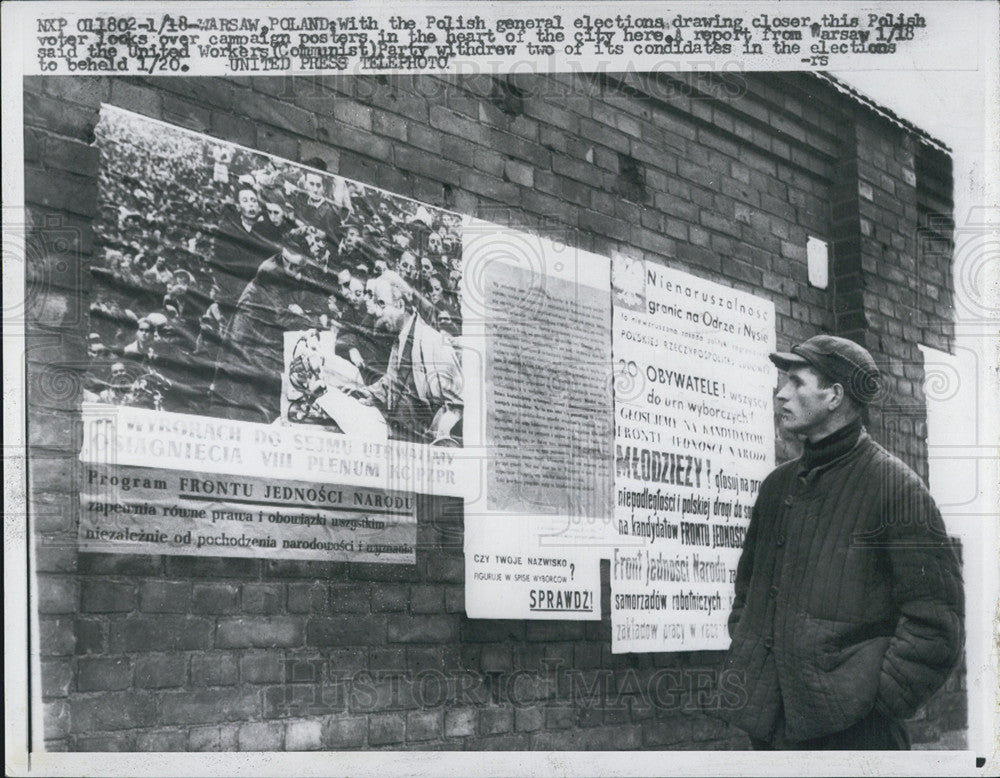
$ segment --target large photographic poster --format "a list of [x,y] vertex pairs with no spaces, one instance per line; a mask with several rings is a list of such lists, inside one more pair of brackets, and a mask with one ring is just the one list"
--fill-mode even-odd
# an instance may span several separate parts
[[615,395],[615,547],[611,556],[612,652],[720,650],[730,645],[726,625],[731,606],[736,567],[759,484],[774,465],[773,392],[775,373],[767,355],[775,349],[775,310],[770,301],[663,266],[617,255],[613,264]]
[[463,295],[467,406],[466,445],[477,446],[480,491],[466,500],[466,606],[469,617],[535,619],[600,619],[599,559],[607,554],[613,465],[612,434],[610,260],[545,238],[474,220],[464,232],[465,288]]
[[[83,495],[80,543],[90,550],[192,554],[248,554],[335,558],[414,562],[415,525],[411,493],[461,495],[471,482],[462,474],[463,374],[458,337],[461,330],[462,216],[318,170],[320,159],[298,164],[104,105],[94,134],[100,155],[97,239],[89,295],[88,365],[83,411],[85,468],[93,477]],[[224,532],[262,541],[241,546],[196,539],[218,537]],[[200,478],[216,490],[209,500],[188,488]],[[333,501],[302,497],[322,491]]]

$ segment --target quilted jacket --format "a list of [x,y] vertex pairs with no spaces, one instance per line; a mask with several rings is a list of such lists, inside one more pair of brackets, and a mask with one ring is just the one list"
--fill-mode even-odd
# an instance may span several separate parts
[[875,708],[895,719],[908,718],[946,679],[960,658],[963,644],[964,599],[959,563],[935,504],[917,474],[862,432],[853,446],[833,460],[806,471],[798,459],[780,466],[762,482],[737,571],[734,605],[728,624],[732,642],[725,663],[747,694],[720,715],[756,738],[770,740],[783,707],[786,740],[794,743],[847,729]]

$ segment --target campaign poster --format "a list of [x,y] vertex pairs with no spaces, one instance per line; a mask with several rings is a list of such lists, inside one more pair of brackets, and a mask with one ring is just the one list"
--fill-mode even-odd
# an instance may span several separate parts
[[478,451],[480,491],[466,500],[466,610],[471,618],[600,619],[599,559],[609,554],[613,453],[612,440],[610,260],[545,238],[474,220],[465,231],[465,289],[462,296],[466,374],[466,445]]
[[726,649],[730,645],[726,625],[732,602],[736,567],[760,482],[774,466],[773,390],[776,373],[767,355],[775,349],[775,310],[771,301],[654,263],[616,255],[613,266],[613,317],[615,450],[614,511],[616,543],[611,556],[612,649],[614,653]]
[[[357,493],[462,495],[470,483],[463,470],[463,372],[460,346],[463,217],[326,172],[322,159],[293,162],[105,105],[94,135],[100,158],[95,258],[90,268],[88,354],[83,407],[83,463],[98,466],[107,490],[130,482],[131,467],[179,471],[147,478],[172,483],[183,472],[254,478],[253,510],[285,515],[280,490],[342,486],[347,504],[323,508],[328,545],[352,539],[360,528],[344,517],[360,506],[378,527],[370,541],[404,549],[365,561],[411,561],[416,528],[411,511],[387,510],[377,501],[347,506]],[[81,524],[81,544],[90,550],[137,551],[143,546],[111,540],[140,522],[140,514],[124,510],[136,494],[98,499],[105,506]],[[178,536],[219,533],[211,511],[192,510],[185,525],[168,522],[161,499],[146,494],[140,502],[156,509],[158,522]],[[217,544],[179,550],[168,553],[274,554],[265,547]]]

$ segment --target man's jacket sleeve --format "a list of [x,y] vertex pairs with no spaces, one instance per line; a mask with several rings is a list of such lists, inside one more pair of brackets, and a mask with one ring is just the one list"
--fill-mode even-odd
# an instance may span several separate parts
[[753,569],[754,553],[760,522],[759,512],[755,506],[751,514],[751,518],[745,538],[742,552],[738,563],[735,584],[735,594],[731,612],[728,621],[728,629],[730,637],[734,637],[736,629],[742,617],[746,604],[746,600]]
[[885,511],[880,533],[884,536],[885,559],[891,569],[893,598],[899,613],[899,620],[882,662],[876,704],[879,710],[896,718],[909,718],[943,684],[961,657],[963,643],[964,597],[959,561],[945,530],[940,514],[927,490],[915,475],[897,473],[885,480]]

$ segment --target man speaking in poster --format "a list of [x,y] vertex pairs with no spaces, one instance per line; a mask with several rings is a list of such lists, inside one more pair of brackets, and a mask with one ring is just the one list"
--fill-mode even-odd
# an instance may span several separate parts
[[802,457],[777,467],[762,483],[739,564],[729,628],[732,640],[725,668],[740,674],[746,686],[745,704],[720,714],[747,732],[755,749],[905,750],[910,745],[902,720],[911,716],[944,682],[962,655],[964,599],[959,565],[935,503],[916,473],[872,440],[863,426],[866,408],[879,391],[880,374],[870,354],[852,340],[820,334],[770,359],[789,376],[775,400],[784,432],[805,438]]

